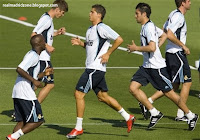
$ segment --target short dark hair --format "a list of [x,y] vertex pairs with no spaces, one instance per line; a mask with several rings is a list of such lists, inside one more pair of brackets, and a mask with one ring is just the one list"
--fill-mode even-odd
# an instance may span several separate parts
[[30,40],[30,43],[33,49],[34,49],[39,46],[40,46],[43,41],[44,43],[44,39],[43,35],[39,34],[32,36]]
[[181,2],[186,2],[186,0],[175,0],[175,3],[178,9],[181,5],[183,3]]
[[148,4],[144,3],[139,3],[136,7],[136,9],[140,9],[138,10],[142,13],[146,12],[147,17],[150,18],[151,12],[151,8]]
[[68,10],[68,5],[66,1],[64,0],[56,0],[52,3],[55,4],[57,4],[57,7],[52,7],[53,9],[58,8],[62,11],[63,11],[67,12]]
[[101,14],[102,16],[101,15],[101,20],[103,20],[105,16],[106,12],[106,9],[104,8],[105,7],[99,4],[96,4],[91,7],[94,8],[96,12]]

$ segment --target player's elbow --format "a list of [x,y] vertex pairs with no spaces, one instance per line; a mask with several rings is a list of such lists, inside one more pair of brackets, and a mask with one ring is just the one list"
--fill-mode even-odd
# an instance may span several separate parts
[[151,52],[155,52],[156,50],[156,46],[152,46],[151,48]]
[[119,44],[123,43],[123,38],[120,36],[115,40],[119,42]]

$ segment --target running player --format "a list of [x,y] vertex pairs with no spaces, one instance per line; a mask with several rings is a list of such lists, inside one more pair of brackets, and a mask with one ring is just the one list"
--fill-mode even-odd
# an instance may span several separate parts
[[[67,138],[74,138],[78,135],[83,134],[83,130],[82,125],[83,117],[85,106],[85,102],[84,98],[91,88],[95,92],[98,99],[120,113],[123,116],[127,123],[128,128],[127,130],[128,134],[131,131],[134,120],[134,116],[127,113],[115,99],[108,95],[108,90],[105,78],[106,68],[106,64],[108,61],[110,56],[117,48],[123,41],[119,34],[117,33],[107,25],[101,22],[106,14],[106,9],[101,5],[93,5],[91,10],[89,16],[92,26],[87,30],[86,35],[86,42],[82,42],[79,38],[71,38],[72,45],[79,45],[85,48],[87,56],[86,61],[86,69],[80,78],[76,86],[75,94],[77,113],[77,122],[75,127],[68,135],[67,133]],[[108,50],[110,44],[110,40],[114,40],[112,47]]]
[[39,87],[43,87],[42,83],[36,79],[43,77],[43,76],[48,75],[49,75],[53,72],[53,68],[48,68],[43,72],[39,74],[40,67],[39,60],[39,56],[41,52],[45,49],[45,41],[43,36],[41,35],[36,35],[31,38],[30,42],[32,46],[32,50],[31,50],[25,55],[23,60],[18,66],[16,70],[18,74],[18,76],[15,84],[13,90],[12,96],[14,103],[15,112],[16,118],[17,123],[13,131],[14,133],[7,136],[6,138],[9,140],[16,140],[20,138],[23,135],[30,132],[41,125],[42,124],[44,120],[41,107],[36,97],[34,90],[34,86]]

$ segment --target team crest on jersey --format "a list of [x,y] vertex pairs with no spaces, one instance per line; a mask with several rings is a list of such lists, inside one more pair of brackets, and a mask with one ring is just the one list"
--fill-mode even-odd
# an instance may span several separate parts
[[93,45],[93,41],[91,40],[90,40],[87,42],[85,43],[89,46],[92,46]]
[[53,36],[51,34],[50,40],[53,40]]

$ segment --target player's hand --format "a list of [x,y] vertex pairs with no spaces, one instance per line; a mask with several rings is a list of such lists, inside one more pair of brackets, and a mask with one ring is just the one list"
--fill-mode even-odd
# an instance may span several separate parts
[[110,55],[106,53],[99,57],[101,60],[101,62],[99,63],[104,64],[108,63],[108,62]]
[[128,45],[127,49],[129,50],[127,50],[129,53],[137,50],[137,47],[135,43],[134,44],[134,40],[132,40],[132,45],[128,44],[127,47]]
[[57,32],[57,35],[60,35],[65,34],[66,30],[65,27],[60,28]]
[[76,37],[77,38],[72,38],[71,40],[71,44],[74,45],[81,45],[81,41],[80,38]]
[[46,45],[45,47],[46,49],[49,53],[53,53],[55,50],[55,48],[54,47],[47,44]]
[[186,46],[183,46],[184,53],[187,55],[191,54],[190,53],[189,47],[188,49]]
[[41,88],[44,87],[42,83],[43,82],[37,81],[39,80],[34,80],[33,83],[37,88]]
[[54,73],[54,72],[53,68],[47,67],[45,70],[44,74],[46,75],[44,76],[49,76],[49,75]]

